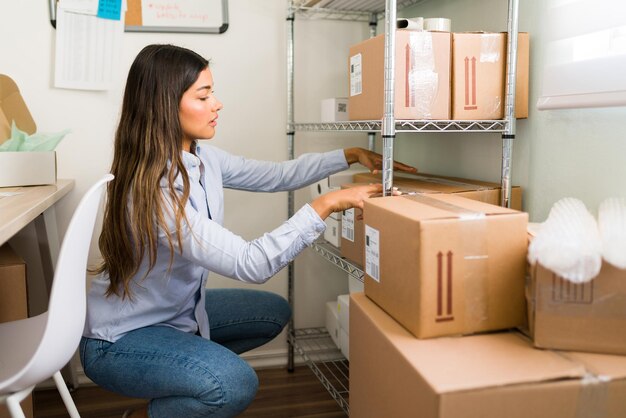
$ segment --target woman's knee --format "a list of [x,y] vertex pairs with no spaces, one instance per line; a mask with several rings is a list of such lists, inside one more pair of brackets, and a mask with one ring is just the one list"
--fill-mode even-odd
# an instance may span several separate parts
[[[246,362],[242,360],[240,365],[231,368],[229,373],[218,377],[220,381],[221,391],[221,400],[217,402],[214,396],[215,392],[211,391],[207,392],[208,397],[199,399],[207,408],[207,412],[212,417],[233,417],[241,413],[251,404],[255,397],[259,386],[258,378],[255,372]],[[216,404],[221,405],[216,412],[215,408]]]

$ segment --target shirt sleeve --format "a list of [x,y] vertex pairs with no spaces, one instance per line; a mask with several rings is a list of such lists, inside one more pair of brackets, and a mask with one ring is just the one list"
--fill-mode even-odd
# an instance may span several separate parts
[[[218,274],[245,282],[262,283],[274,275],[314,241],[325,230],[325,224],[311,206],[307,204],[295,213],[292,217],[277,228],[252,241],[247,241],[199,213],[188,203],[185,209],[189,224],[183,221],[181,226],[182,256],[190,261]],[[177,251],[178,247],[174,218],[170,210],[166,217]],[[159,231],[159,239],[162,245],[169,245],[164,231]]]
[[341,149],[324,153],[312,153],[304,154],[293,160],[282,162],[272,162],[247,159],[239,156],[235,156],[215,147],[210,147],[209,153],[214,151],[220,162],[224,187],[250,191],[272,192],[294,190],[311,184],[337,172],[347,169],[349,166]]

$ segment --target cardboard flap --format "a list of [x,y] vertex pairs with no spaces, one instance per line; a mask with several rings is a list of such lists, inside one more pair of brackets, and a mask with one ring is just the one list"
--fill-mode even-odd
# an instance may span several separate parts
[[393,208],[395,212],[410,219],[421,221],[456,218],[475,218],[481,215],[519,214],[520,212],[511,209],[493,205],[474,200],[469,199],[451,194],[429,194],[427,195],[419,194],[414,196],[408,195],[366,199],[365,204],[375,205],[386,209]]
[[363,294],[351,294],[351,309],[361,309],[388,340],[393,341],[393,346],[411,367],[415,368],[436,393],[445,393],[474,390],[484,388],[567,379],[581,379],[586,373],[585,367],[581,364],[552,351],[535,349],[530,342],[520,334],[511,332],[487,334],[462,337],[451,337],[428,339],[417,339]]
[[36,129],[36,125],[19,91],[17,84],[8,76],[0,74],[0,143],[2,143],[10,137],[11,124],[14,120],[17,127],[21,130],[29,134],[35,133]]
[[574,361],[584,364],[588,372],[598,376],[607,376],[613,379],[622,379],[626,378],[626,356],[590,353],[572,352],[562,352],[561,354]]

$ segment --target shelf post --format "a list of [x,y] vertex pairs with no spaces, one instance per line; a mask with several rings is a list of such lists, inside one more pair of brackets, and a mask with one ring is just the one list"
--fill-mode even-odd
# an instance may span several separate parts
[[384,68],[384,110],[382,122],[383,156],[383,170],[382,174],[383,184],[383,196],[390,196],[392,193],[393,179],[393,144],[395,137],[395,121],[394,108],[395,86],[395,67],[396,23],[396,0],[386,0],[385,27]]
[[516,127],[515,104],[518,33],[518,18],[519,0],[508,0],[507,42],[506,84],[505,97],[505,112],[504,117],[506,122],[504,131],[502,135],[502,155],[501,178],[501,206],[506,207],[510,207],[511,203],[511,174],[513,141],[515,138]]
[[[294,122],[294,49],[294,28],[295,12],[291,0],[287,0],[287,16],[286,20],[287,36],[287,124],[286,128],[288,151],[288,159],[295,159],[294,140],[295,131]],[[287,267],[288,284],[287,295],[288,302],[292,312],[294,311],[294,274],[295,266],[292,260]],[[288,361],[287,368],[289,372],[293,372],[294,368],[294,347],[290,339],[288,339]],[[294,191],[288,191],[288,218],[292,217],[294,213]],[[294,314],[291,318],[288,325],[288,334],[293,336],[295,331],[294,320]]]

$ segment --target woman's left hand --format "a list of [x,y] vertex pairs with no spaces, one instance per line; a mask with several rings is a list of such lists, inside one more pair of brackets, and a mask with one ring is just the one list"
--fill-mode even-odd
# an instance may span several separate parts
[[[368,168],[371,172],[375,174],[382,169],[383,156],[372,151],[361,148],[348,148],[343,150],[347,161],[350,165],[357,162]],[[416,173],[417,169],[414,167],[395,161],[394,160],[393,167],[394,171],[396,170],[411,173]]]

